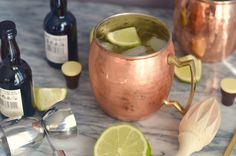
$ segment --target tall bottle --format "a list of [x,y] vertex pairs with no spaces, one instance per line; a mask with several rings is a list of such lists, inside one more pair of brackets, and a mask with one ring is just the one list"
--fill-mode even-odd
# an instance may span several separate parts
[[32,72],[30,67],[25,61],[21,59],[19,49],[17,43],[15,39],[17,33],[15,24],[11,21],[4,21],[0,23],[0,28],[1,50],[1,57],[3,61],[0,66],[0,108],[1,114],[5,117],[31,116],[34,114],[35,110],[33,106],[34,101],[32,83]]
[[45,45],[46,57],[50,65],[55,68],[60,68],[63,63],[69,60],[78,60],[77,41],[77,35],[76,20],[73,14],[68,11],[67,10],[67,0],[50,0],[50,4],[51,10],[47,15],[44,20],[44,29]]

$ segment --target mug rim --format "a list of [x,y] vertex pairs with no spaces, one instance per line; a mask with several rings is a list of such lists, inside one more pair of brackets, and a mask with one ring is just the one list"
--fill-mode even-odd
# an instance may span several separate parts
[[[95,26],[93,36],[93,40],[95,40],[96,44],[106,52],[110,55],[114,57],[117,57],[121,59],[135,60],[151,58],[152,57],[154,57],[160,54],[160,53],[164,53],[171,43],[173,43],[172,39],[172,35],[166,24],[157,18],[157,17],[150,15],[142,13],[131,12],[127,12],[125,13],[120,13],[112,15],[102,20]],[[148,54],[140,56],[126,56],[113,52],[111,52],[107,49],[102,46],[98,40],[97,36],[96,38],[97,30],[104,22],[108,21],[113,18],[121,16],[126,16],[128,15],[135,15],[141,17],[147,17],[153,20],[153,21],[157,21],[161,23],[166,29],[167,30],[169,35],[169,39],[165,45],[161,49],[150,54]]]
[[221,5],[225,5],[229,4],[236,3],[236,0],[225,0],[221,1],[213,0],[198,0],[201,2],[210,4]]

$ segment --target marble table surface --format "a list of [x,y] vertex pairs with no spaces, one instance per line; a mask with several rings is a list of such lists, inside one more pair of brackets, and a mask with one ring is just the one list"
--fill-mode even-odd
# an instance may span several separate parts
[[[93,156],[93,147],[97,139],[103,130],[113,124],[121,122],[110,117],[103,112],[97,104],[91,90],[88,74],[88,59],[89,47],[88,38],[90,29],[99,21],[104,18],[117,13],[126,12],[139,12],[149,14],[157,17],[167,24],[169,29],[173,30],[172,19],[172,10],[168,10],[132,7],[104,4],[84,2],[80,2],[77,0],[68,0],[68,8],[74,14],[77,19],[78,29],[78,42],[80,61],[83,65],[83,70],[81,75],[79,88],[75,90],[70,90],[67,99],[71,104],[76,117],[79,132],[77,137],[62,140],[52,139],[57,148],[65,150],[68,156]],[[22,0],[18,1],[12,0],[0,0],[0,21],[7,19],[15,21],[17,26],[18,32],[17,39],[21,52],[22,56],[30,65],[33,71],[34,86],[45,87],[65,87],[65,81],[60,71],[49,67],[45,60],[44,42],[42,25],[44,17],[49,10],[49,0]],[[150,142],[152,150],[152,156],[174,156],[179,146],[177,137],[179,123],[181,119],[181,115],[173,109],[162,107],[162,109],[146,119],[141,121],[131,123],[139,128],[144,134]],[[215,96],[220,103],[221,95],[219,89],[219,83],[222,78],[230,76],[235,78],[236,74],[236,52],[221,63],[209,64],[203,64],[203,75],[201,81],[197,84],[196,93],[194,99],[194,103],[208,96]],[[225,148],[236,129],[236,100],[233,106],[229,107],[220,104],[222,115],[222,121],[220,129],[214,140],[200,152],[193,154],[193,156],[222,156]],[[189,91],[189,85],[175,80],[170,94],[170,98],[175,99],[184,104]],[[36,151],[23,155],[32,156],[36,156],[51,155],[51,151],[45,139],[44,141]],[[177,44],[175,43],[177,55],[183,55]],[[232,156],[236,156],[236,148],[232,154]]]

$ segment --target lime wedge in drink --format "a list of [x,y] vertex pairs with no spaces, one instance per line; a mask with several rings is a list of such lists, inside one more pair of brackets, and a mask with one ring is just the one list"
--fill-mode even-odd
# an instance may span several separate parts
[[[191,83],[191,74],[189,66],[186,66],[182,67],[175,67],[175,76],[180,80],[184,82]],[[196,77],[196,81],[199,81],[201,79],[202,71],[202,64],[201,60],[196,58],[196,57],[192,55],[188,55],[180,58],[181,61],[185,61],[191,59],[193,59],[195,64],[196,72],[195,70]]]
[[35,104],[36,108],[40,111],[45,111],[49,109],[52,106],[58,102],[64,100],[67,94],[67,89],[65,88],[34,88],[34,92]]
[[135,27],[129,27],[127,28],[121,29],[111,32],[107,33],[106,38],[107,36],[108,41],[112,43],[113,44],[117,45],[121,47],[133,47],[137,46],[141,44],[141,41],[139,37]]
[[121,124],[121,125],[112,126],[104,131],[97,141],[94,148],[94,156],[151,156],[151,150],[150,146],[142,133],[137,129],[130,125],[125,124]]

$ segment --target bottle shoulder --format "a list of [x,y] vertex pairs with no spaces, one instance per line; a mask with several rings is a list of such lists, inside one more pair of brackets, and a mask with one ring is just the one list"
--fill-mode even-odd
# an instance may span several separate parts
[[49,33],[51,34],[58,35],[62,35],[67,34],[68,30],[69,30],[74,27],[76,27],[76,19],[74,15],[70,12],[67,12],[65,16],[61,16],[61,17],[55,15],[55,14],[51,12],[45,17],[44,22],[44,30]]
[[12,87],[13,88],[20,86],[28,82],[32,81],[32,72],[30,67],[25,60],[21,60],[19,64],[14,64],[14,65],[7,62],[8,61],[3,61],[3,62],[0,66],[0,86],[1,87],[5,86],[4,88]]
[[29,74],[32,74],[32,71],[30,66],[25,60],[21,59],[21,63],[20,63],[23,70],[31,73]]
[[75,17],[70,11],[67,11],[67,17],[71,19],[71,21],[76,22],[76,18]]

